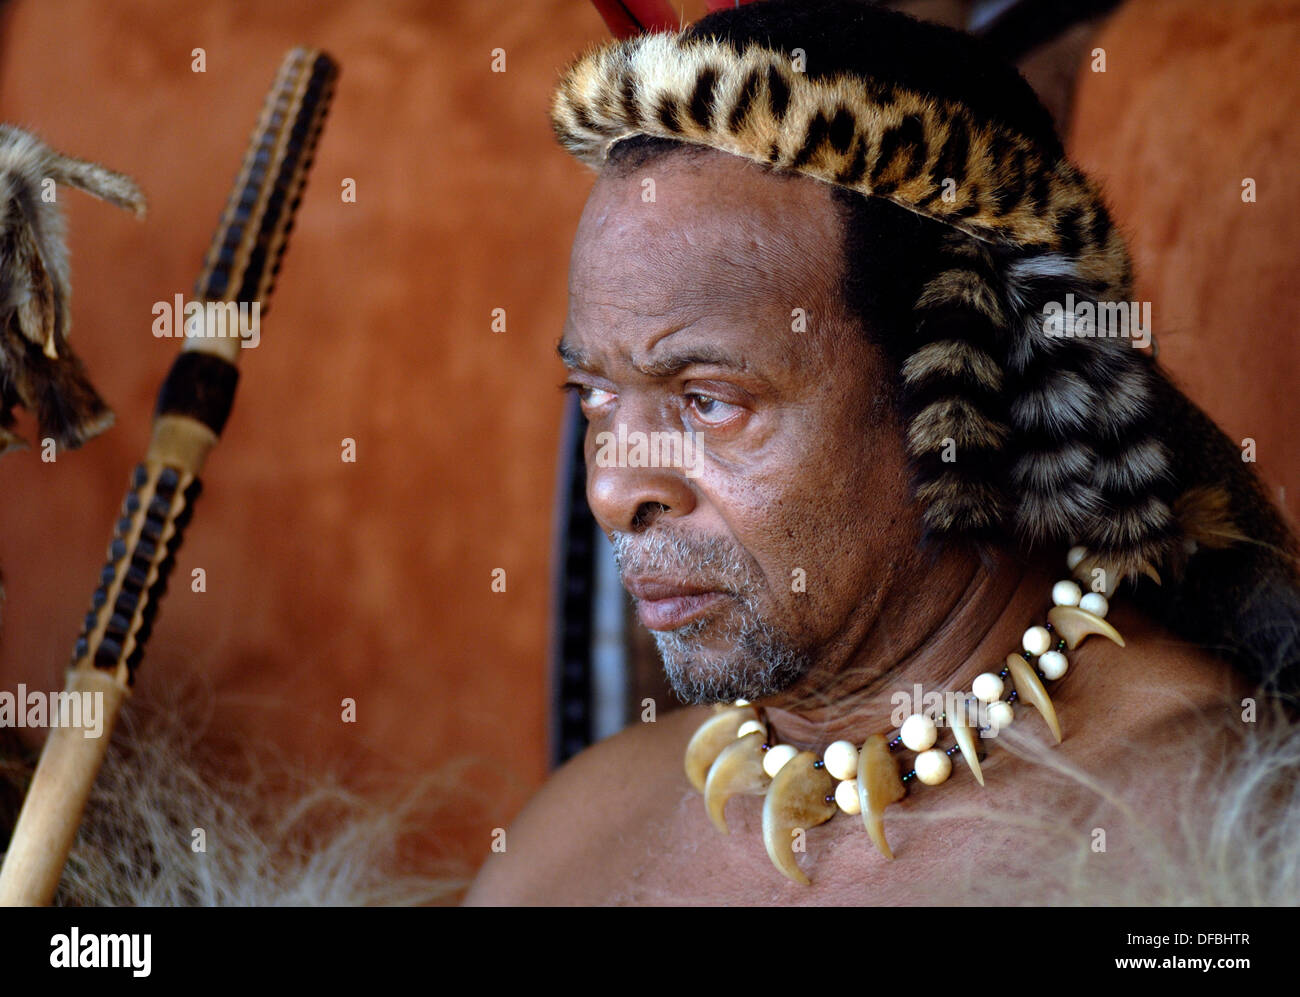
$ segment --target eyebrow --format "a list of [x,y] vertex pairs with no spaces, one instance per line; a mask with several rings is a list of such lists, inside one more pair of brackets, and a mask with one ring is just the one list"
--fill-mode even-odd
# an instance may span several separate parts
[[[634,370],[651,377],[664,377],[671,376],[692,365],[705,365],[721,367],[747,373],[752,367],[746,360],[727,351],[710,345],[699,345],[652,360],[631,364]],[[562,341],[557,346],[557,352],[562,362],[570,369],[593,370],[593,365],[587,353]]]
[[566,368],[573,369],[591,370],[592,365],[585,351],[576,348],[563,341],[557,344],[556,351]]

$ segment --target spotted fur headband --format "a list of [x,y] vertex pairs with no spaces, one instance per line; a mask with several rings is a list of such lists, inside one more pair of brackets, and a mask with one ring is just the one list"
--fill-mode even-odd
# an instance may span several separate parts
[[978,119],[964,104],[909,91],[887,82],[847,74],[832,80],[812,78],[793,67],[789,55],[754,44],[740,52],[725,42],[658,32],[602,46],[579,59],[568,69],[555,95],[551,117],[559,141],[579,159],[599,169],[614,142],[640,133],[710,146],[780,169],[801,173],[865,195],[879,197],[952,226],[980,240],[1033,253],[1060,252],[1083,278],[1105,289],[1118,291],[1128,286],[1129,268],[1125,249],[1093,184],[1069,162],[1044,151],[1024,136],[996,122]]

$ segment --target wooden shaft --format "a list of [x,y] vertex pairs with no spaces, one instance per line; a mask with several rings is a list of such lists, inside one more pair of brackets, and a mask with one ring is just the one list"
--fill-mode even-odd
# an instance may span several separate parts
[[[85,738],[82,731],[56,727],[47,740],[0,873],[0,905],[47,904],[53,897],[118,713],[132,685],[200,486],[198,474],[221,433],[234,398],[243,338],[217,336],[204,323],[201,337],[189,339],[160,390],[149,451],[133,472],[101,577],[74,649],[67,691],[102,693],[104,724],[100,738]],[[201,301],[250,303],[265,312],[332,95],[338,67],[326,53],[299,47],[287,54],[270,92],[195,289]]]
[[[59,726],[51,729],[0,872],[0,906],[32,906],[49,904],[55,893],[85,805],[108,746],[113,725],[128,691],[109,674],[83,669],[70,674],[67,691],[102,695],[102,724],[98,737],[87,737],[83,728]],[[43,805],[42,800],[59,800],[64,805],[53,807]]]

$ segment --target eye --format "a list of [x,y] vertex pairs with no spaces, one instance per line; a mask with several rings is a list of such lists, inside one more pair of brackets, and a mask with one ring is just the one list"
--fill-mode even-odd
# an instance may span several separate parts
[[568,382],[561,386],[563,390],[577,395],[584,409],[597,408],[609,403],[616,397],[614,393],[585,384],[576,382]]
[[741,411],[740,406],[725,402],[709,395],[697,392],[690,392],[685,395],[690,401],[691,407],[702,422],[711,425],[719,425],[728,421]]

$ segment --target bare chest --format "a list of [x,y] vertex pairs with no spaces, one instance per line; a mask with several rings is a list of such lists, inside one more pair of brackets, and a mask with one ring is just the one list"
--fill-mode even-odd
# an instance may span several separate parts
[[762,834],[762,798],[738,797],[728,803],[727,814],[730,834],[723,835],[708,821],[700,795],[682,790],[658,816],[649,816],[638,828],[626,830],[598,862],[601,873],[590,881],[595,893],[587,901],[607,904],[732,905],[891,905],[944,902],[943,883],[952,883],[954,896],[967,876],[999,862],[999,840],[972,833],[970,824],[945,823],[899,809],[888,831],[896,858],[890,862],[875,849],[859,817],[841,813],[828,823],[793,834],[790,846],[812,885],[796,884],[783,876],[768,857]]

